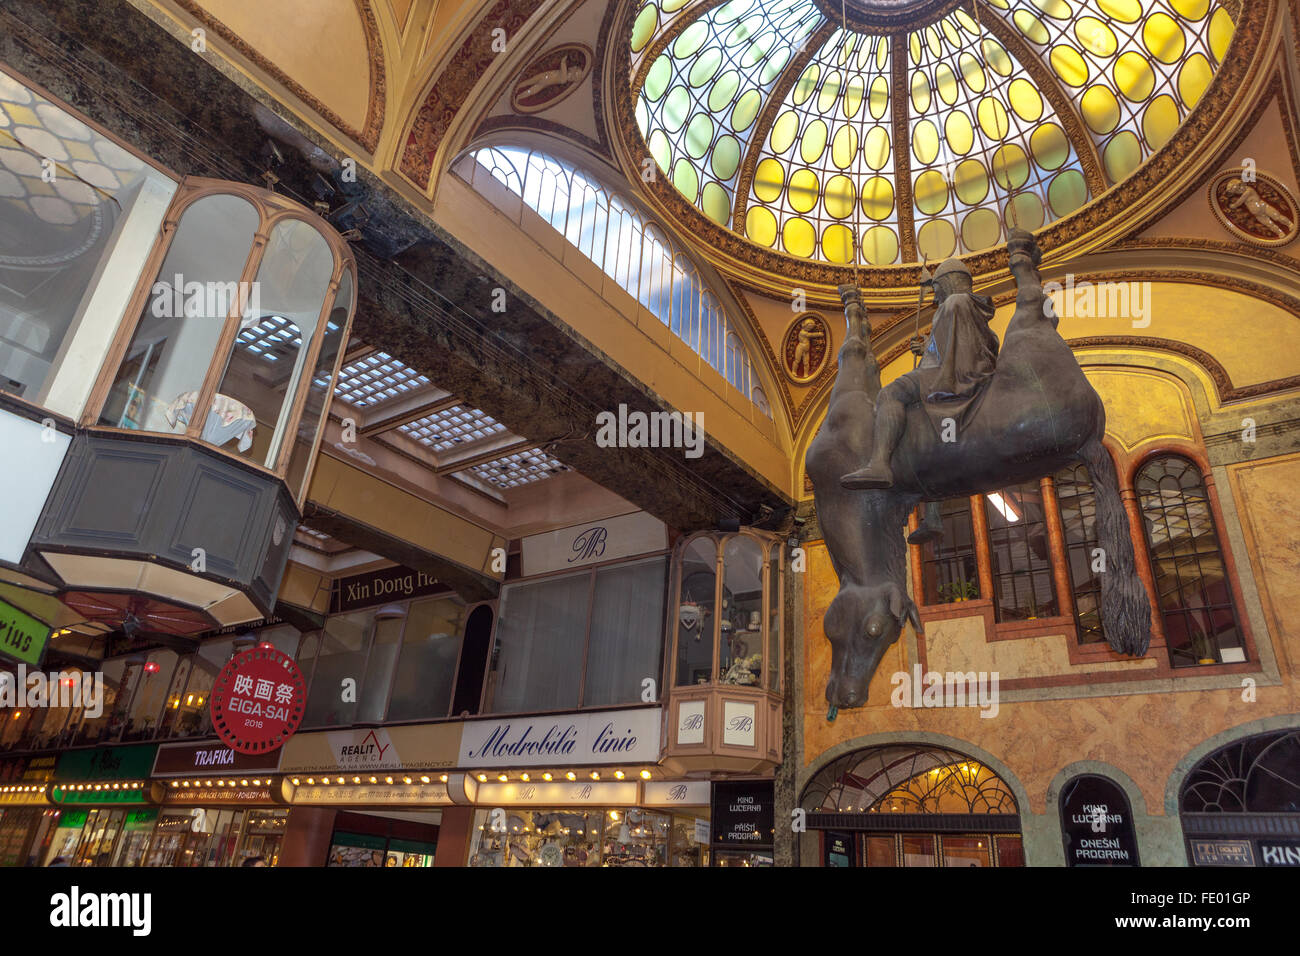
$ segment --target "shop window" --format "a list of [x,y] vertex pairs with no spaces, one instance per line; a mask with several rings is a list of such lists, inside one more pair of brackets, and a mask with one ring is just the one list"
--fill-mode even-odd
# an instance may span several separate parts
[[1095,496],[1086,466],[1081,463],[1062,470],[1054,476],[1055,493],[1063,530],[1079,643],[1094,644],[1103,642],[1105,637],[1100,616],[1101,584],[1100,572],[1096,568],[1096,551],[1101,548],[1096,528],[1096,507]]
[[1177,667],[1245,661],[1244,639],[1238,623],[1224,558],[1206,487],[1197,465],[1180,456],[1159,456],[1148,461],[1136,475],[1135,487],[1143,514],[1147,548],[1155,581],[1158,609],[1163,623],[1172,666]]
[[157,725],[167,698],[167,692],[179,660],[177,653],[167,649],[161,649],[149,653],[139,669],[139,676],[133,699],[122,733],[121,740],[126,741],[151,739],[156,731]]
[[0,389],[75,418],[88,392],[86,369],[94,369],[111,341],[136,280],[148,256],[168,199],[177,185],[54,103],[5,74],[0,72],[0,114],[6,119],[0,133],[0,318]]
[[188,179],[161,238],[166,251],[135,319],[123,355],[112,373],[98,423],[104,426],[195,438],[284,477],[299,500],[303,493],[348,328],[356,290],[349,253],[342,241],[325,223],[283,197],[252,187]]
[[[303,720],[303,727],[336,726],[350,725],[357,721],[358,702],[363,692],[362,680],[366,667],[366,657],[373,612],[356,612],[328,617],[321,633]],[[342,692],[344,680],[351,680],[356,693],[345,700]]]
[[[782,561],[780,544],[751,533],[721,535],[699,535],[684,542],[677,553],[674,628],[676,644],[673,654],[676,687],[715,683],[761,688],[779,689],[782,582]],[[722,572],[721,588],[716,575],[720,565]]]
[[387,716],[390,721],[414,720],[446,717],[449,711],[465,616],[464,604],[458,599],[448,597],[413,602],[406,619]]
[[469,865],[479,867],[561,866],[574,867],[626,867],[708,866],[709,846],[696,841],[701,832],[696,816],[686,813],[672,814],[637,808],[598,808],[572,807],[565,809],[507,809],[503,828],[492,829],[491,810],[476,810]]
[[[943,500],[940,504],[942,539],[922,545],[922,574],[924,603],[932,605],[960,602],[979,598],[979,578],[969,496]],[[924,516],[924,505],[918,513],[918,521]]]
[[489,655],[492,643],[493,615],[491,607],[487,605],[480,605],[470,613],[466,626],[451,714],[457,716],[469,716],[478,714],[482,698]]
[[1059,614],[1053,579],[1052,558],[1048,537],[1041,482],[1034,480],[983,496],[987,519],[992,566],[996,620],[1000,622],[1032,620]]
[[664,611],[666,559],[657,559],[506,586],[502,593],[486,708],[497,713],[542,711],[640,702],[643,680],[660,678]]

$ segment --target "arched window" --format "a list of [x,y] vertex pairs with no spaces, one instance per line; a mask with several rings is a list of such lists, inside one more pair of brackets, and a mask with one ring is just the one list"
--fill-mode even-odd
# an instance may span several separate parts
[[1101,581],[1095,556],[1100,546],[1096,528],[1096,505],[1094,491],[1085,465],[1080,463],[1062,470],[1053,477],[1063,532],[1079,640],[1079,644],[1095,644],[1105,640],[1100,614]]
[[478,148],[471,153],[473,159],[527,205],[705,359],[707,363],[770,417],[770,406],[754,397],[757,384],[751,360],[715,294],[708,288],[694,263],[654,224],[646,220],[628,200],[612,192],[581,171],[547,154],[511,146]]
[[1195,463],[1181,456],[1165,455],[1150,459],[1136,475],[1135,486],[1143,516],[1146,541],[1155,583],[1158,605],[1173,667],[1245,661],[1244,638],[1237,619],[1223,553],[1204,481]]

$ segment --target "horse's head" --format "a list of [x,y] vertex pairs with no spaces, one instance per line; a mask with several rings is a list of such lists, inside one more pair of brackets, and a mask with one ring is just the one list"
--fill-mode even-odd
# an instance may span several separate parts
[[824,616],[824,629],[832,647],[831,670],[826,689],[826,697],[831,709],[860,707],[865,704],[869,684],[886,649],[897,640],[905,622],[910,619],[919,634],[922,630],[916,605],[894,581],[883,581],[878,584],[864,585],[844,584]]

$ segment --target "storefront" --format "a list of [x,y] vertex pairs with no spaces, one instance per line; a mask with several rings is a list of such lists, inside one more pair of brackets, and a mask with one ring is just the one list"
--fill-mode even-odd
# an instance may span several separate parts
[[825,765],[806,785],[800,804],[808,827],[797,844],[798,864],[834,867],[1000,867],[1025,865],[1019,811],[1014,795],[996,773],[964,754],[938,747],[888,745],[851,752]]
[[215,867],[240,865],[247,858],[261,856],[270,867],[276,864],[287,824],[288,810],[279,802],[280,782],[276,775],[281,751],[255,755],[239,754],[217,741],[163,745],[159,747],[152,774],[162,791],[162,809],[145,857],[145,866]]
[[31,860],[33,847],[38,845],[57,811],[51,810],[46,795],[55,764],[55,757],[16,757],[0,761],[0,866],[24,866]]
[[37,855],[39,864],[43,866],[60,857],[73,866],[138,866],[143,834],[152,828],[157,813],[148,778],[157,750],[155,744],[66,751],[58,757],[48,797],[58,809],[58,817],[52,820]]

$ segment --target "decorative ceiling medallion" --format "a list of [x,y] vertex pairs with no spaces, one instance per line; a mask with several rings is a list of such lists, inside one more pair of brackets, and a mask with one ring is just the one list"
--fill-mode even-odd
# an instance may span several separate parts
[[572,43],[553,48],[534,60],[523,72],[512,90],[511,105],[515,112],[522,114],[538,113],[552,107],[572,93],[590,73],[594,59],[591,49],[582,44]]
[[1238,168],[1221,174],[1212,181],[1209,191],[1210,206],[1222,225],[1236,237],[1254,245],[1269,247],[1285,246],[1295,240],[1300,233],[1300,208],[1285,186],[1272,176],[1252,169]]
[[815,380],[825,366],[829,355],[830,331],[825,319],[817,313],[807,312],[796,316],[788,326],[782,339],[781,354],[782,367],[788,377],[797,384],[806,384]]
[[832,21],[838,25],[845,19],[850,28],[867,31],[912,29],[932,23],[959,6],[969,7],[969,3],[963,4],[962,0],[814,0],[815,5]]

